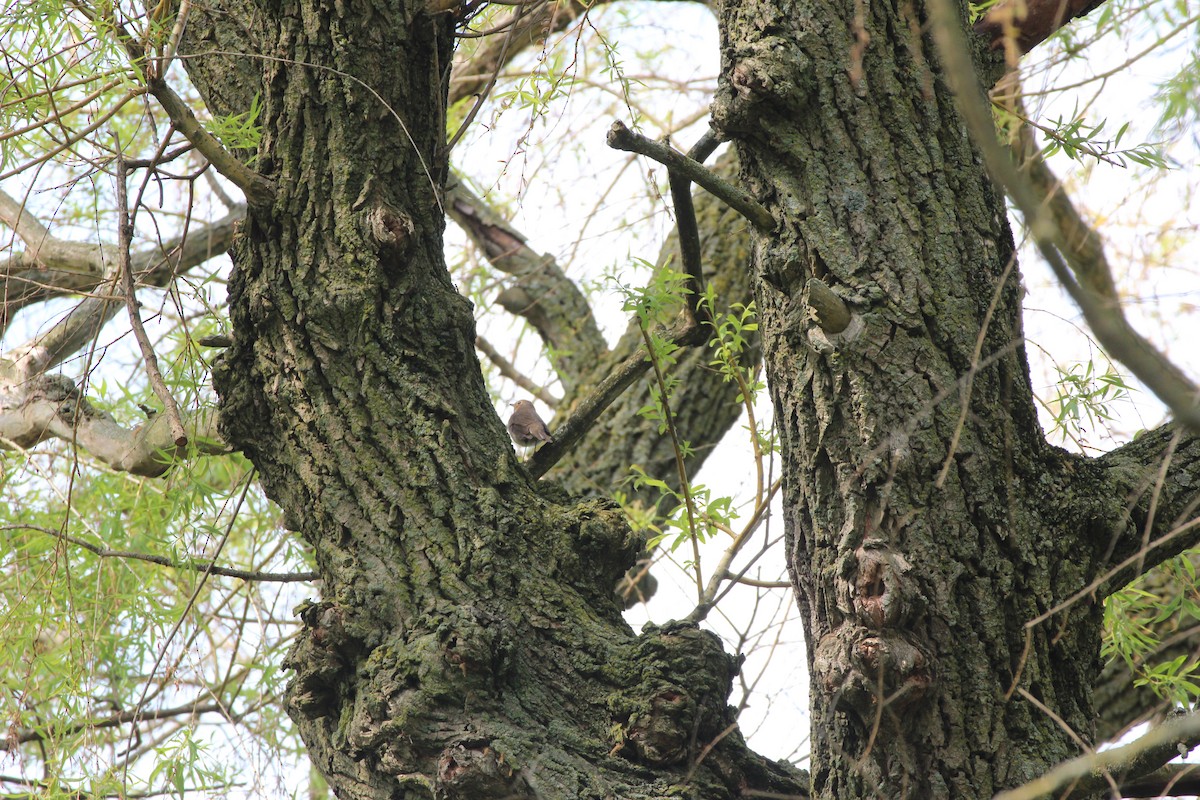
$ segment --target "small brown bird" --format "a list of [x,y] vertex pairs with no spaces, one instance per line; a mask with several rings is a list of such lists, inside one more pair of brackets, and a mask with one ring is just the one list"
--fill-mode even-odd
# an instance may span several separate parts
[[513,404],[513,412],[509,419],[507,426],[511,437],[515,443],[523,447],[535,445],[539,442],[553,442],[554,438],[549,431],[545,423],[538,415],[531,401],[527,400],[520,400]]

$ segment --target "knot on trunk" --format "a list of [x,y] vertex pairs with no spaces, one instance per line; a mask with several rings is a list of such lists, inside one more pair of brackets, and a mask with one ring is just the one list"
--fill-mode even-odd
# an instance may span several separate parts
[[449,800],[477,800],[481,798],[501,797],[513,800],[536,796],[516,771],[486,742],[460,742],[445,748],[438,759],[435,796]]
[[415,226],[410,216],[385,204],[380,204],[371,209],[366,216],[367,225],[370,236],[381,248],[385,248],[396,254],[401,254],[406,251],[415,232]]
[[761,130],[761,115],[764,109],[770,109],[769,114],[783,116],[807,104],[815,88],[814,73],[809,68],[810,60],[792,40],[769,35],[748,44],[726,79],[721,81],[713,108],[713,124],[723,140],[739,132],[755,132]]
[[717,637],[692,625],[675,624],[662,628],[648,625],[633,647],[635,652],[623,662],[639,666],[630,687],[609,697],[608,705],[612,713],[610,732],[614,740],[613,752],[638,762],[660,767],[693,761],[699,752],[720,742],[735,722],[726,703],[732,680],[740,668],[740,659],[725,654]]
[[296,674],[287,690],[287,703],[293,713],[299,713],[308,718],[318,718],[330,713],[336,706],[338,689],[344,685],[349,655],[357,649],[357,640],[348,632],[344,609],[332,603],[306,603],[299,611],[305,626],[283,662],[283,668],[295,670]]
[[903,555],[876,541],[868,540],[855,553],[853,573],[843,583],[843,605],[847,605],[860,624],[871,629],[879,630],[901,624],[905,620],[911,618],[915,603],[912,597],[912,588],[904,577],[911,567]]
[[872,725],[882,709],[894,715],[901,712],[924,698],[934,681],[932,658],[924,648],[899,631],[872,632],[858,625],[845,624],[821,639],[814,658],[813,673],[825,692],[836,697],[841,709],[855,714],[864,725]]

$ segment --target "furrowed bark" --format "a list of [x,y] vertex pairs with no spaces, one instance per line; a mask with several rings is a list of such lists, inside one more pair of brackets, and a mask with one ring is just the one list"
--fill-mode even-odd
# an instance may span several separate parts
[[[814,796],[823,798],[894,797],[988,797],[1080,752],[1066,726],[1086,742],[1093,736],[1101,607],[1087,597],[1028,630],[1025,625],[1073,596],[1109,567],[1109,542],[1128,541],[1128,518],[1109,516],[1112,484],[1100,465],[1045,446],[1034,414],[1019,317],[1019,281],[1003,200],[988,180],[960,121],[918,7],[847,2],[727,2],[722,9],[723,80],[714,112],[719,127],[737,142],[745,179],[780,224],[775,235],[756,237],[756,264],[766,360],[783,448],[787,545],[808,638],[812,681]],[[826,284],[849,306],[854,317],[844,333],[830,335],[813,322],[805,285],[814,278]],[[1021,690],[1057,715],[1058,721],[1023,697]]]
[[[536,486],[519,466],[487,396],[473,348],[475,332],[469,303],[453,289],[441,253],[445,78],[452,33],[450,15],[426,13],[424,6],[360,5],[356,14],[331,18],[319,3],[269,7],[229,2],[220,9],[273,47],[261,64],[263,135],[256,164],[279,188],[272,208],[249,210],[244,235],[234,247],[230,300],[235,339],[215,371],[223,434],[254,462],[268,491],[310,545],[322,580],[322,599],[301,609],[306,628],[287,659],[295,673],[287,701],[314,761],[340,797],[658,797],[688,787],[697,797],[732,798],[746,789],[798,794],[803,779],[746,751],[725,702],[736,664],[711,636],[685,624],[633,635],[621,619],[611,588],[637,552],[638,541],[605,501],[577,502],[551,486]],[[205,96],[237,93],[215,85]]]

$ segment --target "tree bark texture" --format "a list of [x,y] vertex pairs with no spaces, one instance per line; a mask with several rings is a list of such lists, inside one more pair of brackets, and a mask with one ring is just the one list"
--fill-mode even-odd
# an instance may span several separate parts
[[[636,411],[649,401],[645,382],[628,390],[574,453],[569,454],[549,476],[576,495],[609,494],[626,476],[629,463],[639,463],[651,474],[661,475],[676,489],[671,451],[655,426],[638,417]],[[246,111],[258,88],[261,63],[252,54],[264,52],[262,42],[270,40],[262,30],[253,30],[257,18],[208,13],[205,7],[193,6],[181,52],[189,52],[186,64],[212,112],[224,115]],[[693,348],[682,355],[676,372],[687,395],[676,399],[675,410],[679,427],[697,448],[687,467],[690,476],[697,472],[710,447],[737,418],[729,388],[705,363],[706,350]],[[702,190],[695,197],[698,220],[704,240],[704,261],[708,278],[728,302],[744,302],[750,297],[749,234],[746,222]],[[1133,686],[1134,676],[1122,660],[1108,663],[1097,687],[1098,739],[1103,740],[1162,711],[1164,704],[1147,686]],[[565,386],[571,387],[562,405],[566,410],[641,343],[636,331],[631,331],[606,355],[602,354],[592,376],[583,372],[564,374],[575,362],[555,362]],[[1160,661],[1195,650],[1195,635],[1181,639],[1172,627],[1160,634],[1168,649],[1158,656]],[[553,343],[566,352],[594,352],[590,340]],[[761,358],[757,336],[751,336],[749,355],[756,360]],[[630,497],[644,504],[654,503],[655,497],[646,492]],[[465,86],[456,87],[452,79],[451,102],[465,95]],[[718,161],[717,169],[724,173],[735,160],[727,156]],[[671,241],[666,242],[660,262],[676,250]],[[558,320],[562,328],[577,324],[572,320]],[[1159,628],[1176,624],[1168,620],[1158,623]],[[593,363],[581,358],[577,364]],[[555,19],[567,19],[561,12]]]
[[[738,661],[723,653],[715,637],[685,625],[650,630],[635,638],[623,621],[611,590],[640,547],[616,510],[603,501],[576,501],[552,487],[535,485],[519,466],[487,396],[473,348],[475,334],[470,304],[454,290],[442,258],[445,97],[454,19],[418,4],[227,3],[204,17],[203,37],[226,42],[249,32],[258,43],[263,133],[255,164],[279,186],[274,206],[249,211],[243,235],[234,246],[230,301],[235,340],[215,370],[224,436],[254,461],[266,490],[314,550],[323,597],[300,610],[306,626],[286,661],[295,674],[287,701],[314,762],[341,798],[659,797],[687,792],[701,798],[732,798],[747,789],[797,795],[805,784],[798,774],[747,752],[725,703]],[[194,71],[206,99],[244,94],[248,72]]]
[[[981,798],[1030,779],[1080,751],[1072,736],[1091,741],[1096,723],[1092,689],[1099,672],[1100,595],[1087,596],[1029,630],[1025,625],[1083,589],[1129,547],[1148,500],[1139,486],[1169,444],[1166,432],[1145,445],[1147,458],[1126,460],[1128,475],[1110,467],[1121,455],[1093,463],[1045,445],[1032,405],[1019,313],[1019,276],[1002,198],[986,177],[942,77],[921,4],[768,0],[722,4],[722,81],[713,112],[718,129],[737,142],[746,182],[777,219],[778,229],[756,241],[756,266],[766,362],[784,454],[784,501],[788,556],[807,633],[812,686],[814,798]],[[809,282],[821,281],[844,300],[854,315],[848,329],[837,334],[822,330],[809,311]],[[1191,493],[1179,486],[1168,517],[1187,511]],[[1180,447],[1174,465],[1189,469],[1191,448]]]

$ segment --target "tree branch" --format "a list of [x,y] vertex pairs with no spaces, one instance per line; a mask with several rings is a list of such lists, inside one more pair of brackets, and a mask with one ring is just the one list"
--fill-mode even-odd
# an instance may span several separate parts
[[[140,304],[137,300],[130,254],[133,224],[127,200],[126,169],[123,157],[118,155],[116,163],[116,187],[118,214],[118,265],[125,302],[134,336],[140,348],[150,384],[155,393],[163,404],[166,417],[171,430],[174,444],[181,448],[187,445],[188,440],[179,409],[172,394],[166,385],[158,365],[157,357],[140,316]],[[161,147],[165,148],[168,139],[164,138]]]
[[170,708],[154,710],[150,712],[138,710],[116,713],[106,717],[66,725],[52,726],[42,730],[26,729],[15,731],[13,735],[0,740],[0,752],[8,752],[16,749],[16,745],[32,742],[64,738],[80,732],[115,727],[129,723],[150,720],[158,720],[185,715],[198,715],[208,713],[228,714],[226,710],[220,703],[201,704],[199,699],[192,703]]
[[935,36],[956,100],[973,140],[983,153],[989,172],[1004,188],[1024,217],[1037,246],[1063,287],[1080,308],[1087,323],[1109,355],[1123,364],[1168,406],[1178,419],[1194,430],[1200,430],[1200,407],[1197,403],[1197,387],[1185,374],[1131,326],[1116,299],[1103,296],[1089,286],[1077,283],[1063,255],[1071,250],[1063,232],[1049,214],[1044,213],[1031,182],[1015,168],[1011,154],[997,140],[990,110],[981,93],[955,9],[948,0],[935,0],[931,6]]
[[261,207],[269,206],[273,200],[275,191],[273,182],[252,170],[226,150],[216,139],[203,128],[189,107],[162,78],[150,78],[147,83],[150,91],[179,130],[218,171],[241,189],[250,205]]
[[1144,434],[1131,442],[1096,459],[1111,488],[1107,493],[1116,507],[1108,510],[1113,539],[1108,543],[1108,564],[1114,569],[1121,568],[1105,582],[1113,590],[1124,585],[1146,569],[1182,552],[1200,537],[1200,530],[1180,530],[1191,523],[1200,508],[1195,488],[1200,478],[1200,437],[1186,434],[1176,425],[1169,425]]
[[[75,252],[77,260],[70,262],[61,261],[53,267],[12,270],[6,275],[2,270],[5,296],[0,309],[0,322],[7,323],[19,309],[51,297],[75,291],[99,291],[82,302],[50,330],[32,341],[13,349],[6,358],[0,358],[0,381],[18,379],[12,372],[13,365],[31,357],[34,361],[23,369],[24,379],[57,365],[91,341],[98,329],[118,311],[122,295],[112,286],[102,286],[101,281],[105,270],[111,271],[116,265],[116,245],[97,245],[79,245]],[[131,256],[132,269],[139,275],[143,286],[165,286],[179,273],[226,251],[233,241],[237,226],[245,216],[245,207],[237,207],[222,219],[182,236],[140,250]],[[53,240],[63,246],[64,252],[75,244]]]
[[747,193],[715,174],[696,161],[666,145],[630,131],[619,119],[611,126],[607,139],[609,146],[615,149],[640,154],[665,165],[670,171],[678,173],[718,197],[745,217],[761,232],[769,232],[775,228],[775,222],[768,211]]
[[975,24],[974,31],[990,40],[992,50],[1005,49],[1010,63],[1015,63],[1019,56],[1027,53],[1075,18],[1082,17],[1101,5],[1105,0],[1005,0],[991,7],[986,15]]
[[0,189],[0,221],[9,226],[28,248],[36,253],[42,242],[49,237],[49,230],[27,211],[23,202],[18,202],[7,193]]
[[[157,477],[166,472],[183,450],[174,444],[174,436],[165,417],[158,414],[142,425],[129,429],[116,422],[111,415],[91,405],[69,378],[61,375],[41,375],[21,385],[0,385],[0,449],[27,449],[51,437],[74,442],[114,469],[146,477]],[[230,452],[217,433],[215,409],[204,408],[189,415],[183,420],[189,439],[195,441],[198,451],[205,454],[222,454]]]
[[[689,279],[688,296],[685,300],[693,323],[701,325],[713,323],[710,311],[704,302],[705,292],[700,237],[691,191],[692,181],[680,172],[669,169],[669,182],[675,216],[682,266]],[[717,148],[719,141],[713,131],[707,130],[686,156],[700,164]]]
[[278,573],[243,570],[217,566],[209,559],[191,559],[185,562],[161,556],[130,551],[117,551],[104,548],[82,539],[52,529],[34,525],[23,524],[0,527],[3,531],[33,530],[83,548],[100,558],[113,558],[142,561],[181,570],[203,571],[215,575],[250,581],[273,582],[298,582],[315,580],[319,577],[316,572]]
[[1139,778],[1152,772],[1180,754],[1200,744],[1200,714],[1190,714],[1164,723],[1128,745],[1080,757],[1063,763],[1036,779],[1020,787],[997,794],[994,800],[1032,800],[1048,796],[1065,787],[1070,787],[1073,795],[1086,796],[1109,787],[1109,781],[1115,777],[1119,783],[1126,778]]
[[608,349],[588,302],[574,282],[566,276],[551,255],[535,253],[526,243],[526,239],[480,198],[471,193],[460,181],[456,181],[446,190],[445,207],[448,214],[468,236],[494,267],[517,278],[513,284],[499,293],[497,300],[510,313],[525,318],[537,331],[548,347],[551,360],[565,388],[569,389],[585,377],[604,356]]
[[[627,358],[612,372],[586,397],[573,407],[573,412],[563,425],[555,429],[555,440],[538,449],[527,463],[527,470],[536,478],[541,477],[575,446],[597,421],[602,413],[640,376],[650,367],[648,352],[644,345]],[[705,334],[698,326],[690,325],[664,335],[679,346],[692,346],[704,341]]]

